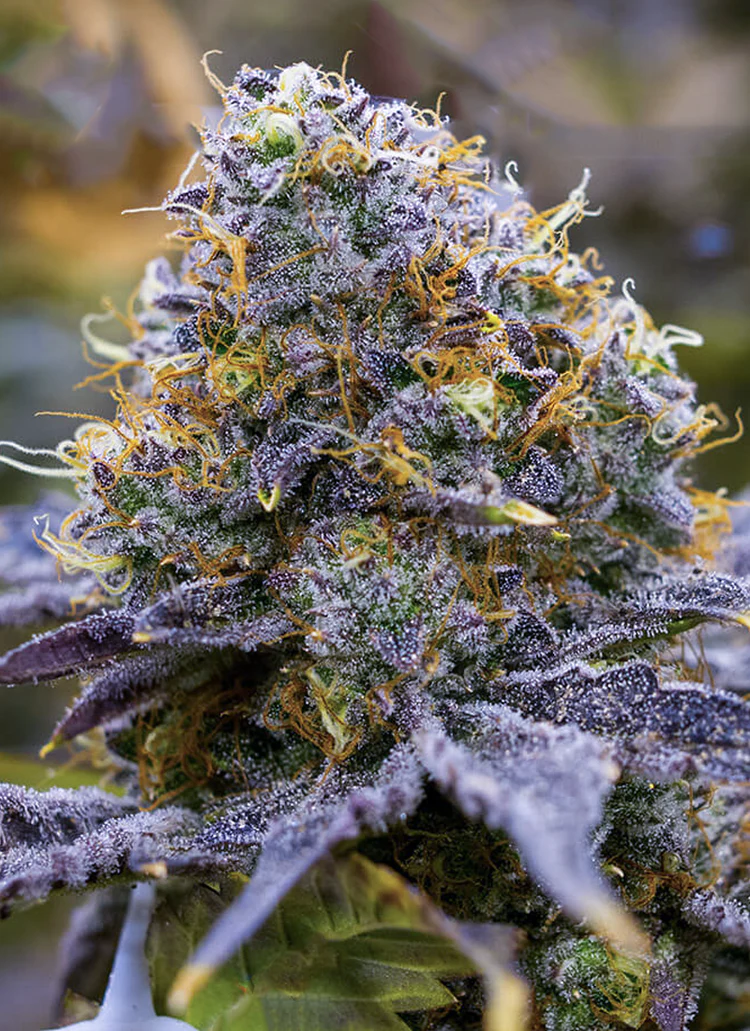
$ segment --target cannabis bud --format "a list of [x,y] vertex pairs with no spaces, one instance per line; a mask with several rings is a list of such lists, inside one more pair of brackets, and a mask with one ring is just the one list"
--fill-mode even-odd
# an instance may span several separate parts
[[124,791],[0,788],[0,898],[7,909],[57,891],[153,879],[162,885],[149,937],[155,1003],[200,1028],[462,1029],[484,1021],[488,1029],[686,1028],[699,1005],[718,1008],[727,1027],[746,1023],[750,930],[746,874],[750,712],[717,625],[750,623],[750,583],[737,575],[749,549],[723,547],[729,501],[693,486],[686,470],[720,420],[677,369],[674,347],[701,343],[696,334],[670,324],[657,330],[628,285],[615,297],[594,253],[569,250],[569,230],[587,215],[586,177],[558,207],[539,213],[524,201],[509,166],[502,178],[482,154],[483,139],[456,140],[438,114],[369,95],[357,83],[298,64],[277,73],[243,68],[223,94],[223,117],[203,132],[203,151],[162,205],[184,254],[178,271],[163,258],[148,265],[123,345],[103,338],[88,318],[83,334],[117,405],[112,419],[92,418],[56,449],[54,474],[74,480],[79,507],[51,495],[32,517],[14,508],[2,515],[0,617],[9,624],[61,623],[0,659],[0,683],[81,676],[82,690],[50,739],[102,748]]

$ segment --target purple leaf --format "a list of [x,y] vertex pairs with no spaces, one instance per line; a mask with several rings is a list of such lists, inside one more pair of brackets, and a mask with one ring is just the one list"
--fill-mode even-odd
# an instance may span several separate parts
[[746,949],[750,948],[750,911],[736,901],[723,898],[709,890],[699,890],[692,893],[683,904],[683,914],[690,923],[704,930],[714,932],[724,938],[729,944]]
[[[702,685],[679,682],[662,682],[653,667],[644,663],[632,663],[609,669],[598,675],[588,667],[561,668],[552,678],[547,670],[544,674],[524,673],[511,676],[501,689],[504,698],[528,716],[563,724],[572,723],[587,731],[632,740],[641,736],[655,737],[677,747],[695,751],[698,757],[704,756],[697,746],[711,745],[729,749],[750,750],[750,706],[736,695],[706,689]],[[721,754],[716,748],[705,751],[704,762],[710,765],[715,759],[721,762]]]
[[127,613],[117,610],[110,610],[91,615],[77,623],[69,624],[40,636],[6,654],[0,661],[0,684],[16,684],[31,680],[35,681],[60,678],[97,665],[135,647],[132,640],[134,621]]
[[51,622],[59,622],[72,616],[72,599],[86,596],[93,586],[89,580],[57,582],[33,582],[20,591],[12,591],[0,594],[0,626],[29,627]]
[[53,788],[43,792],[13,784],[0,784],[0,847],[6,850],[19,846],[40,846],[68,843],[81,834],[93,830],[106,820],[133,809],[132,805],[115,796],[93,787],[74,789]]
[[452,740],[437,723],[415,734],[420,754],[431,776],[468,818],[483,821],[490,829],[505,829],[517,844],[533,876],[574,918],[588,920],[601,934],[641,948],[643,939],[604,886],[591,856],[588,837],[601,816],[602,804],[618,773],[607,745],[575,728],[530,722],[505,707],[475,706],[471,724],[472,746]]
[[[54,889],[78,890],[121,875],[135,873],[148,864],[165,863],[168,869],[174,856],[178,867],[186,867],[188,860],[193,860],[193,865],[207,865],[201,857],[191,857],[188,841],[183,836],[195,830],[197,818],[184,809],[164,808],[157,810],[112,817],[90,831],[83,826],[79,833],[66,843],[46,846],[20,844],[9,849],[0,860],[0,904],[17,900],[30,901],[44,898]],[[214,867],[222,865],[218,857],[213,863]]]

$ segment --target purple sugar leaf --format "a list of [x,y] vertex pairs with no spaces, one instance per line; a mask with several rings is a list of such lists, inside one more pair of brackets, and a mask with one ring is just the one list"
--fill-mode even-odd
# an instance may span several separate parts
[[[118,720],[144,706],[152,703],[167,692],[171,684],[180,679],[180,686],[189,686],[205,679],[205,663],[196,662],[195,652],[186,653],[163,646],[152,646],[146,651],[123,658],[84,687],[55,728],[51,739],[55,744],[69,740],[94,728]],[[183,682],[181,678],[190,669],[189,683]]]
[[371,640],[376,650],[386,663],[399,671],[406,671],[416,668],[423,658],[425,633],[422,617],[418,616],[402,624],[397,631],[388,630],[382,631],[371,631]]
[[666,943],[662,940],[655,943],[655,953],[650,970],[650,1014],[660,1031],[686,1031],[698,1009],[698,999],[708,966],[707,959],[708,950],[704,944],[694,944],[690,947],[679,948],[675,943],[667,939]]
[[206,626],[218,617],[232,623],[238,616],[243,599],[241,584],[221,586],[202,580],[186,585],[182,585],[160,595],[157,600],[139,611],[136,620],[136,631],[143,634],[180,628],[194,628]]
[[587,628],[570,632],[564,638],[557,661],[580,660],[624,643],[669,636],[676,633],[675,624],[685,621],[704,622],[708,621],[723,622],[742,621],[743,614],[750,608],[750,582],[714,573],[692,578],[683,583],[674,582],[658,589],[623,598],[618,605],[617,617]]
[[60,678],[95,666],[135,647],[132,640],[134,621],[127,613],[117,610],[108,610],[87,617],[77,623],[73,623],[36,637],[5,655],[0,661],[0,684],[16,684],[31,680],[35,681]]
[[[166,696],[175,689],[185,692],[193,690],[219,674],[242,672],[248,683],[264,679],[268,671],[268,652],[261,650],[264,640],[273,640],[292,624],[284,617],[267,616],[223,630],[192,628],[183,630],[166,628],[153,633],[147,648],[122,658],[83,688],[55,729],[52,738],[54,742],[69,740],[98,726],[114,722]],[[254,653],[255,658],[248,658],[247,653]]]
[[136,631],[136,643],[165,644],[174,649],[217,650],[233,649],[251,653],[265,644],[273,642],[294,629],[293,622],[280,613],[271,612],[256,619],[223,627],[195,627],[175,628],[163,627],[146,631]]
[[644,663],[629,663],[597,674],[587,666],[560,669],[552,679],[546,671],[543,677],[533,673],[509,678],[511,696],[538,718],[559,723],[575,723],[582,729],[601,734],[633,736],[652,732],[665,740],[680,744],[715,744],[738,747],[750,744],[750,706],[736,695],[706,689],[702,685],[660,680],[655,668]]
[[[30,845],[20,844],[10,848],[0,859],[0,903],[6,904],[17,901],[32,901],[45,898],[51,891],[60,889],[79,890],[122,875],[137,872],[149,864],[164,863],[168,870],[173,856],[177,861],[177,866],[184,868],[191,859],[193,866],[207,866],[206,857],[190,856],[189,841],[184,836],[194,832],[199,819],[185,809],[164,808],[153,811],[147,811],[111,817],[90,830],[82,828],[80,833],[64,844]],[[213,865],[220,866],[222,861],[218,856]]]
[[684,901],[682,909],[685,917],[690,923],[704,930],[713,932],[721,936],[725,941],[734,946],[746,949],[750,948],[750,911],[738,902],[730,899],[723,898],[711,890],[696,890]]
[[521,609],[507,625],[508,638],[506,648],[505,665],[510,669],[544,666],[555,659],[559,651],[559,645],[554,631],[546,621],[526,610]]
[[[697,771],[696,757],[685,751],[646,737],[635,740],[621,739],[616,743],[614,753],[615,760],[622,769],[633,775],[656,781],[671,782],[693,776]],[[731,772],[734,768],[729,762],[725,768]]]
[[77,597],[86,597],[92,586],[91,580],[79,580],[60,582],[32,582],[20,591],[11,591],[0,594],[0,626],[31,627],[52,622],[59,622],[72,616],[72,600]]
[[667,584],[663,589],[644,594],[640,599],[639,607],[643,612],[663,613],[673,619],[683,619],[691,617],[707,620],[730,621],[750,608],[750,581],[715,573],[710,573]]
[[163,595],[155,602],[137,614],[134,626],[134,640],[144,643],[166,643],[172,648],[235,648],[249,652],[280,637],[295,627],[282,610],[272,609],[257,617],[248,619],[242,614],[247,602],[240,583],[222,587],[203,581],[185,587],[181,587]]
[[[662,681],[653,667],[644,663],[631,663],[609,669],[598,675],[588,667],[560,668],[552,678],[550,669],[542,673],[521,673],[510,677],[502,689],[503,697],[527,715],[563,724],[572,723],[587,731],[632,740],[640,736],[656,737],[676,747],[692,750],[704,745],[719,746],[726,749],[750,750],[750,706],[736,695],[708,689],[698,684]],[[721,760],[721,753],[714,748],[706,752],[705,761]]]
[[601,815],[602,804],[618,772],[611,758],[611,750],[596,739],[574,728],[531,722],[503,707],[475,706],[472,747],[453,741],[436,722],[415,735],[420,755],[430,775],[470,820],[482,820],[490,829],[505,829],[517,844],[533,876],[574,918],[586,920],[600,933],[629,947],[643,948],[643,936],[605,888],[593,860],[588,838]]
[[664,613],[655,613],[634,614],[625,610],[618,621],[605,622],[584,631],[577,631],[567,634],[556,661],[570,661],[581,660],[598,654],[616,645],[667,636],[670,618]]
[[116,796],[92,787],[75,789],[52,788],[42,792],[18,785],[0,784],[0,848],[6,850],[19,846],[42,846],[68,843],[82,833],[93,830],[106,820],[134,808]]

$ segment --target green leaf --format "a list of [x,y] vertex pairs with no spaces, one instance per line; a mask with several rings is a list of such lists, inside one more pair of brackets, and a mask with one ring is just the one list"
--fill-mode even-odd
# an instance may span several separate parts
[[250,996],[244,999],[214,1025],[212,1031],[316,1031],[408,1031],[408,1026],[393,1012],[377,1004],[371,1003],[346,1001],[269,994],[262,997]]
[[[175,883],[165,895],[155,913],[148,936],[147,951],[150,967],[154,1003],[157,1013],[165,1013],[167,994],[177,972],[185,963],[210,926],[246,883],[246,878],[236,875],[211,885]],[[203,1029],[211,1027],[217,1016],[229,1010],[241,995],[248,978],[241,952],[233,957],[196,997],[188,1021]]]
[[281,992],[291,995],[307,995],[354,1001],[376,1001],[387,1005],[398,1011],[419,1011],[451,1006],[455,999],[436,977],[425,972],[402,969],[392,962],[364,960],[347,954],[348,942],[326,943],[321,939],[319,948],[307,953],[285,955],[272,965],[254,985],[257,994]]
[[52,787],[73,788],[84,786],[97,786],[102,787],[114,794],[123,795],[123,789],[102,784],[103,776],[101,771],[69,763],[57,768],[45,762],[26,756],[0,752],[0,782],[23,785],[38,790],[45,790]]
[[[419,1012],[450,1008],[456,1000],[439,978],[470,976],[476,968],[435,925],[432,904],[393,871],[353,854],[321,863],[289,893],[260,931],[194,996],[185,1018],[203,1031],[264,1031],[272,1028],[310,1031],[402,1029],[406,1026],[395,1014],[402,1012]],[[197,885],[189,891],[173,891],[158,909],[149,940],[156,1011],[164,1011],[170,984],[210,925],[244,886],[245,878],[236,877],[211,886]]]
[[477,511],[488,525],[506,525],[517,524],[537,526],[551,526],[558,522],[556,517],[537,507],[520,499],[512,498],[505,502],[500,506],[485,505],[477,507]]
[[[346,944],[347,951],[350,956],[381,962],[387,962],[402,969],[413,970],[426,970],[435,974],[442,973],[448,976],[456,976],[457,949],[443,938],[405,929],[390,929],[382,931],[374,931],[366,935],[351,939]],[[466,973],[472,973],[471,963],[466,962]]]

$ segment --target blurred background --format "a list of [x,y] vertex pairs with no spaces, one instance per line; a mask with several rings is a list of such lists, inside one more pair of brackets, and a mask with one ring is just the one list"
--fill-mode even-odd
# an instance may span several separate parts
[[[100,310],[104,297],[124,308],[147,260],[161,251],[164,223],[157,214],[121,216],[122,209],[159,204],[196,145],[193,127],[217,101],[199,65],[204,51],[219,50],[210,65],[225,82],[242,62],[266,68],[301,60],[337,69],[350,49],[349,72],[376,94],[401,96],[432,107],[440,91],[459,134],[483,133],[500,162],[515,159],[530,200],[540,209],[560,202],[590,166],[592,206],[605,205],[603,218],[586,220],[572,239],[577,251],[596,244],[616,284],[633,275],[638,298],[660,322],[682,323],[705,334],[705,347],[681,350],[683,365],[699,382],[702,401],[716,400],[729,417],[750,398],[750,4],[745,0],[233,0],[0,0],[0,438],[51,447],[73,428],[66,419],[32,415],[39,410],[109,411],[108,397],[71,388],[90,371],[82,360],[78,324],[83,313]],[[57,942],[71,904],[61,900],[0,925],[0,1022],[11,1031],[34,1031],[49,1025]],[[23,760],[44,742],[67,698],[66,686],[6,690],[0,722],[1,778],[37,783]],[[739,492],[750,480],[750,435],[741,443],[709,452],[695,474],[704,486]],[[38,482],[0,465],[0,503],[33,499]]]

